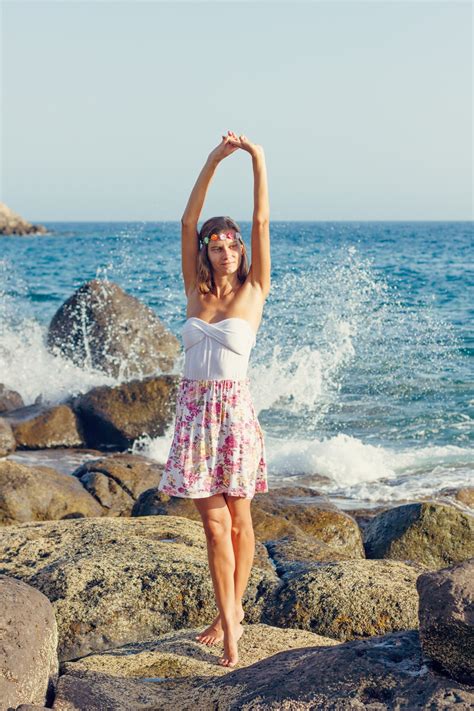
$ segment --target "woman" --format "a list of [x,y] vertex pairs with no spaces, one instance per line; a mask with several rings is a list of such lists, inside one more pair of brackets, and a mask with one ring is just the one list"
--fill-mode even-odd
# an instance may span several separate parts
[[[254,409],[247,373],[250,352],[255,343],[265,301],[270,289],[269,203],[264,153],[261,146],[253,144],[243,135],[229,132],[209,155],[192,191],[182,219],[182,268],[187,302],[187,319],[182,331],[185,353],[185,365],[178,391],[174,436],[159,489],[170,495],[192,498],[200,514],[206,536],[208,558],[219,614],[196,639],[208,645],[224,640],[224,655],[218,663],[232,668],[238,661],[237,642],[242,633],[242,599],[253,563],[255,540],[250,511],[251,500],[256,492],[268,492],[266,458],[263,434]],[[198,234],[197,225],[209,184],[218,164],[238,149],[251,154],[254,178],[254,207],[251,237],[252,265],[248,267],[246,250],[238,224],[228,217],[215,217],[205,221]]]

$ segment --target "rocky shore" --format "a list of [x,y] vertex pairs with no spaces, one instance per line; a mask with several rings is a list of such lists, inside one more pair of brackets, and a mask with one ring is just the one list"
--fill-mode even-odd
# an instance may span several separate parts
[[[130,358],[129,380],[116,387],[103,386],[54,404],[41,401],[26,407],[20,395],[5,384],[0,387],[0,622],[3,633],[0,651],[0,703],[5,711],[40,709],[101,711],[147,709],[240,709],[471,709],[474,704],[474,489],[448,490],[439,497],[366,511],[342,511],[322,493],[308,486],[280,487],[255,496],[251,507],[256,540],[255,558],[244,601],[244,633],[239,643],[240,663],[233,669],[218,665],[223,646],[207,647],[194,639],[216,613],[205,538],[200,518],[192,500],[168,497],[157,490],[163,467],[147,457],[130,454],[129,447],[142,433],[163,434],[173,418],[177,376],[169,374],[179,352],[176,339],[118,287],[93,281],[79,289],[53,318],[48,337],[49,347],[78,362],[89,357],[105,372],[115,372],[120,358],[143,352],[143,359]],[[33,464],[19,454],[55,452],[59,463],[70,453],[87,453],[80,465],[71,469]],[[106,323],[120,323],[125,334],[129,325],[135,336],[116,341],[100,337]],[[77,307],[87,316],[88,349],[80,350],[85,335],[74,320]]]
[[44,226],[30,223],[18,214],[10,209],[5,203],[0,202],[0,235],[19,235],[42,234],[48,234],[49,230]]

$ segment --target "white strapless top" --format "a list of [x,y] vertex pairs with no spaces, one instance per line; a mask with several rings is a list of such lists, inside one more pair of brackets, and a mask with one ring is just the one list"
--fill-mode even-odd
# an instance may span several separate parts
[[182,335],[185,352],[185,359],[183,377],[193,379],[246,379],[248,363],[252,347],[256,344],[256,334],[253,328],[246,319],[235,317],[228,318],[215,323],[209,323],[197,317],[189,317],[182,328]]

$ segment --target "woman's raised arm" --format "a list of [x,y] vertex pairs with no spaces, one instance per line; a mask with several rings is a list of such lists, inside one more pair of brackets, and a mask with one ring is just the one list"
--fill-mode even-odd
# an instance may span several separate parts
[[244,134],[238,137],[233,133],[231,141],[234,145],[243,149],[251,155],[254,179],[254,201],[251,240],[251,263],[248,278],[252,284],[259,286],[264,298],[268,296],[270,289],[271,259],[270,250],[270,232],[269,228],[270,216],[269,199],[265,158],[262,146],[251,143]]
[[222,136],[222,141],[209,155],[196,181],[181,219],[182,271],[186,294],[195,281],[197,265],[198,243],[198,235],[197,226],[209,185],[216,169],[221,160],[237,150],[239,148],[230,143],[231,130],[228,136]]

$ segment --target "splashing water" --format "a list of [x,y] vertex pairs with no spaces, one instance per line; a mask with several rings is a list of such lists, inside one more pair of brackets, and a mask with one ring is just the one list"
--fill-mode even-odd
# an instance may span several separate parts
[[[248,369],[255,406],[264,431],[271,481],[296,483],[313,474],[327,478],[316,485],[334,495],[367,501],[398,500],[440,490],[443,486],[468,484],[472,476],[472,456],[469,446],[472,400],[466,397],[466,357],[457,328],[443,316],[434,293],[427,290],[415,267],[429,262],[429,245],[440,240],[428,241],[422,227],[413,227],[411,249],[386,246],[378,264],[363,253],[364,239],[374,241],[376,227],[363,226],[369,235],[347,228],[275,225],[272,289]],[[96,265],[89,263],[84,278],[78,268],[87,257],[79,227],[75,228],[68,266],[75,259],[72,278],[57,292],[66,263],[48,275],[55,302],[41,322],[31,314],[31,272],[22,273],[19,260],[4,258],[0,263],[0,381],[20,392],[27,404],[39,397],[55,403],[72,393],[85,392],[95,385],[121,382],[89,368],[80,369],[44,348],[47,325],[58,305],[91,276],[114,281],[155,309],[167,327],[177,333],[184,319],[184,296],[175,253],[163,247],[170,231],[180,227],[171,223],[153,229],[143,224],[121,228],[112,237],[104,233],[97,241]],[[142,437],[132,448],[165,462],[173,433],[172,423],[163,438]],[[446,264],[432,262],[433,284],[446,270]],[[400,254],[411,260],[409,267],[382,267],[387,261],[397,265]],[[175,364],[175,373],[182,372],[182,355]],[[464,289],[454,294],[462,306]],[[402,229],[394,226],[397,240],[403,237]],[[321,243],[307,245],[317,235]],[[47,283],[43,273],[35,283]],[[427,243],[417,247],[416,236]],[[61,252],[53,246],[55,259]]]

